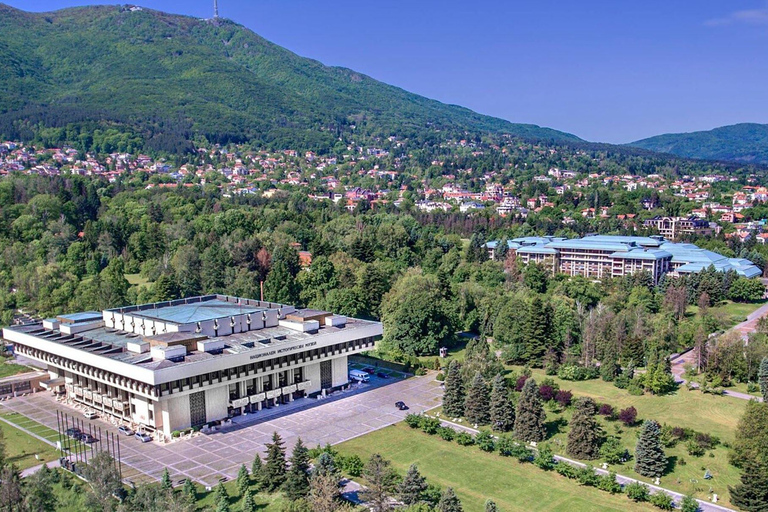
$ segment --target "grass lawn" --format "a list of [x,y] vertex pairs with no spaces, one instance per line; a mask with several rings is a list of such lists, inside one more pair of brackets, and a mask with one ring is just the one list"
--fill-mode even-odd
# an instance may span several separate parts
[[142,286],[142,285],[146,286],[152,283],[146,278],[141,276],[141,275],[137,273],[135,274],[126,274],[124,275],[126,279],[130,285]]
[[417,464],[421,473],[432,483],[444,487],[453,487],[467,512],[483,511],[486,499],[491,498],[496,502],[500,511],[564,511],[573,512],[601,510],[632,511],[651,510],[651,505],[639,505],[632,502],[624,495],[612,495],[594,488],[584,487],[553,472],[545,472],[529,464],[524,465],[513,459],[483,452],[475,447],[463,447],[453,442],[444,441],[437,436],[430,436],[400,423],[343,443],[334,447],[346,455],[356,454],[366,461],[375,452],[392,461],[393,467],[403,475],[412,463]]
[[[34,371],[29,367],[9,362],[2,362],[0,365],[0,378],[2,378],[22,373]],[[4,359],[0,359],[0,361],[4,361]]]
[[[4,436],[6,456],[7,462],[16,464],[21,470],[38,465],[44,462],[50,462],[58,458],[55,448],[40,440],[31,436],[19,429],[9,425],[4,422],[0,422],[0,430]],[[39,460],[35,458],[35,454],[39,455]]]
[[[727,442],[733,441],[737,424],[746,407],[747,401],[731,397],[706,394],[696,391],[688,391],[684,386],[673,394],[658,396],[647,394],[640,396],[632,396],[627,391],[616,388],[613,384],[597,379],[585,381],[564,381],[553,375],[552,379],[563,389],[572,390],[576,396],[589,396],[599,403],[607,403],[619,410],[633,405],[638,410],[638,419],[653,419],[663,424],[685,427],[714,435]],[[532,373],[537,382],[541,382],[546,376],[543,370],[534,369]],[[519,371],[521,367],[509,367]]]
[[[254,493],[254,502],[259,510],[267,512],[280,512],[287,499],[280,493],[269,494],[263,493],[257,493],[252,485],[251,489]],[[213,510],[216,506],[214,499],[215,494],[213,490],[209,492],[203,490],[201,486],[197,484],[196,485],[198,491],[197,510]],[[230,497],[229,501],[231,510],[240,510],[242,506],[242,498],[237,489],[236,481],[232,480],[225,483],[224,485]]]
[[[726,329],[746,320],[747,316],[763,305],[768,301],[764,300],[752,303],[737,303],[727,300],[709,309],[714,314],[721,313],[727,321]],[[694,315],[698,313],[699,308],[695,304],[687,307],[686,313],[689,315]]]
[[0,416],[14,424],[41,437],[54,443],[59,440],[59,436],[56,431],[37,422],[25,416],[15,412],[0,411]]

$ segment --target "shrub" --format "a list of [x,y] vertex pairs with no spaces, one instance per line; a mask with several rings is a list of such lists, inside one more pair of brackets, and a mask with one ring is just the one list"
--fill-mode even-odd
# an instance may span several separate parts
[[548,471],[554,467],[555,463],[553,453],[548,444],[543,445],[539,446],[538,452],[533,461],[536,466],[543,470]]
[[427,374],[427,370],[426,369],[422,367],[418,367],[417,369],[416,367],[414,374],[417,376],[423,376]]
[[748,383],[747,386],[747,392],[750,393],[755,393],[760,392],[760,387],[758,384],[754,383]]
[[619,438],[615,437],[610,437],[605,440],[600,448],[600,457],[605,460],[608,464],[619,464],[627,461],[629,457],[629,454],[622,444]]
[[422,424],[422,417],[423,416],[411,413],[405,416],[404,422],[410,427],[413,428],[420,428]]
[[468,446],[474,444],[474,438],[469,433],[461,431],[457,434],[455,438],[458,444],[464,446]]
[[563,380],[580,381],[597,378],[599,375],[599,370],[595,367],[586,367],[570,364],[568,365],[562,365],[558,370],[557,376]]
[[627,377],[622,375],[618,375],[614,380],[614,386],[620,389],[625,389],[630,385],[631,381],[632,380]]
[[505,434],[500,436],[496,443],[496,447],[500,455],[505,456],[511,456],[517,444],[510,436]]
[[615,413],[613,406],[612,406],[608,404],[601,404],[598,409],[598,414],[605,416],[609,418],[613,418]]
[[436,380],[441,382],[445,380],[445,374],[441,372],[436,375]]
[[570,405],[572,401],[573,396],[571,391],[567,390],[560,390],[555,394],[555,399],[562,407],[566,407]]
[[493,452],[495,448],[495,441],[493,437],[489,432],[485,431],[480,431],[475,437],[475,444],[482,450],[486,452]]
[[629,407],[621,410],[619,414],[619,418],[622,423],[627,426],[631,426],[634,425],[637,419],[637,411],[633,405]]
[[627,390],[630,395],[637,396],[641,396],[645,393],[643,389],[640,385],[632,384],[627,387]]
[[554,399],[556,392],[553,387],[548,385],[543,384],[539,386],[539,394],[542,400],[546,402]]
[[523,375],[519,377],[518,377],[516,381],[515,387],[515,391],[520,392],[521,392],[523,387],[525,383],[529,376]]
[[711,434],[697,432],[694,437],[695,441],[704,449],[711,449],[719,444],[719,439],[715,436],[709,435]]
[[364,463],[358,455],[354,454],[347,457],[339,457],[340,460],[338,461],[341,468],[351,476],[358,477],[362,474]]
[[181,436],[181,432],[179,430],[176,430],[172,431],[172,436],[173,438],[177,438]]
[[692,439],[686,443],[686,449],[688,454],[692,456],[699,457],[703,456],[706,450],[694,440]]
[[665,510],[671,510],[675,509],[673,500],[671,496],[665,492],[659,491],[650,496],[649,502],[658,508]]
[[671,436],[681,441],[685,440],[689,438],[691,433],[690,429],[686,429],[681,427],[673,427],[670,431]]
[[695,498],[691,495],[687,495],[683,497],[680,506],[681,512],[699,512],[700,510],[699,504]]
[[575,467],[567,463],[559,463],[555,465],[555,471],[559,474],[567,478],[572,479],[577,478],[578,474],[578,469]]
[[581,485],[590,486],[597,486],[599,482],[600,478],[594,471],[593,466],[589,465],[583,468],[579,468],[577,472],[577,479]]
[[447,441],[451,441],[455,438],[456,434],[455,430],[449,427],[440,427],[437,433],[442,439]]
[[607,475],[600,476],[597,485],[598,488],[604,491],[609,492],[612,494],[622,493],[622,487],[620,483],[616,480],[616,472],[611,472]]
[[641,483],[637,482],[632,482],[626,486],[625,490],[628,498],[636,502],[643,502],[648,501],[649,497],[649,490],[647,486]]
[[512,449],[510,456],[517,458],[519,462],[530,462],[534,460],[533,451],[521,444],[515,444]]
[[436,434],[441,426],[440,419],[423,416],[421,420],[421,427],[424,432],[430,435]]

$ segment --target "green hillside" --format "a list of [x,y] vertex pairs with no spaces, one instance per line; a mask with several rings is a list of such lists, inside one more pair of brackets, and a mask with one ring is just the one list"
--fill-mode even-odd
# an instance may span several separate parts
[[580,141],[576,136],[533,125],[515,124],[412,94],[348,69],[327,66],[289,52],[230,20],[205,20],[147,10],[134,11],[116,6],[98,6],[67,9],[50,13],[28,13],[0,3],[0,57],[5,66],[0,78],[0,136],[27,139],[40,131],[40,123],[47,127],[66,127],[66,133],[54,132],[53,137],[86,140],[95,129],[112,130],[124,143],[166,150],[183,149],[194,136],[204,136],[213,142],[254,142],[271,145],[322,149],[332,147],[343,133],[377,136],[399,135],[428,137],[436,132],[455,131],[479,135],[485,132],[508,133],[521,137],[559,141]]
[[666,134],[645,139],[634,142],[629,145],[654,151],[673,154],[678,156],[701,159],[733,161],[745,163],[768,163],[768,124],[743,123],[717,128],[712,130],[677,134]]

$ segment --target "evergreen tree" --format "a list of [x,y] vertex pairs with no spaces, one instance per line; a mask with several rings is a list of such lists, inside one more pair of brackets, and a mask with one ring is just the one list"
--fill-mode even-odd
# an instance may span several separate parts
[[12,512],[22,512],[24,503],[24,492],[19,471],[15,464],[8,464],[0,470],[0,510]]
[[477,372],[474,377],[466,395],[464,408],[465,414],[465,418],[471,423],[484,425],[489,423],[490,419],[489,410],[490,406],[488,388],[480,372]]
[[497,374],[493,380],[490,398],[490,418],[493,429],[500,432],[510,432],[514,426],[515,414],[514,404],[512,402],[506,380],[501,374]]
[[768,462],[768,403],[759,402],[751,399],[747,404],[745,411],[738,423],[733,444],[733,449],[729,456],[730,462],[737,467],[744,468],[748,463],[762,460]]
[[182,489],[182,493],[186,498],[189,503],[194,503],[197,499],[197,494],[195,485],[191,479],[187,478],[184,483]]
[[546,352],[550,342],[550,335],[552,314],[552,310],[549,304],[545,305],[539,296],[535,296],[529,303],[526,321],[524,327],[525,358],[527,362],[536,364],[541,362]]
[[26,510],[30,512],[54,512],[57,507],[57,499],[52,487],[53,481],[53,473],[45,463],[38,471],[25,479],[26,492],[24,494]]
[[231,507],[230,507],[228,498],[227,498],[221,497],[223,498],[219,498],[216,502],[216,507],[215,512],[231,512]]
[[253,493],[249,490],[247,490],[244,495],[243,503],[242,508],[242,512],[256,512],[258,509],[256,505],[254,500]]
[[664,452],[661,442],[661,429],[658,423],[652,420],[646,420],[643,424],[641,433],[636,446],[635,455],[635,471],[642,476],[651,477],[661,477],[667,466],[667,458]]
[[575,403],[575,411],[572,419],[570,423],[570,429],[568,434],[566,451],[569,455],[578,459],[584,459],[588,460],[597,458],[599,452],[599,448],[601,436],[601,430],[599,425],[595,419],[596,405],[592,398],[585,397],[578,399]]
[[398,487],[397,492],[399,498],[402,503],[409,506],[414,505],[422,501],[423,494],[427,490],[428,486],[425,478],[420,474],[416,465],[412,464],[409,468],[403,480]]
[[463,508],[459,499],[451,487],[448,487],[442,494],[436,508],[436,512],[463,512]]
[[396,489],[396,485],[397,475],[391,467],[391,463],[378,454],[373,454],[365,466],[363,471],[363,475],[368,483],[368,486],[360,493],[362,498],[367,502],[373,512],[383,512],[389,510],[389,500],[390,496]]
[[494,258],[496,261],[505,262],[507,257],[509,253],[509,246],[508,241],[506,237],[502,237],[498,242],[497,246],[494,250]]
[[256,453],[253,460],[251,470],[251,475],[255,482],[257,486],[260,486],[261,478],[263,470],[263,463],[260,454]]
[[165,491],[172,490],[173,488],[172,480],[171,479],[167,468],[165,468],[162,476],[161,483],[161,489]]
[[227,491],[222,482],[220,482],[214,489],[214,500],[217,504],[221,501],[226,501],[228,504],[229,496]]
[[614,344],[610,343],[605,349],[603,357],[601,361],[600,372],[602,379],[607,382],[612,382],[618,374],[620,368],[618,364],[618,359]]
[[497,512],[497,506],[496,504],[493,500],[489,499],[485,501],[485,512]]
[[768,357],[764,357],[761,361],[759,368],[758,375],[758,380],[763,400],[764,403],[768,403]]
[[450,417],[460,417],[464,415],[464,404],[465,400],[464,391],[464,386],[461,374],[461,366],[458,361],[452,360],[449,365],[448,371],[446,376],[445,383],[443,401],[443,410],[445,414]]
[[286,462],[284,444],[278,433],[274,431],[272,439],[272,443],[267,443],[267,455],[262,472],[261,484],[266,491],[273,492],[279,488],[285,480],[287,463]]
[[317,458],[313,471],[313,475],[332,475],[337,476],[339,472],[335,464],[334,458],[331,454],[327,452],[322,452]]
[[306,497],[310,490],[309,477],[310,461],[307,449],[299,438],[294,447],[290,461],[290,468],[282,488],[288,498],[294,501]]
[[735,486],[729,486],[730,497],[732,504],[747,512],[764,512],[768,511],[768,461],[760,461],[750,460],[745,464],[740,478],[741,482]]
[[272,256],[272,265],[268,275],[264,283],[264,293],[267,300],[284,304],[295,304],[299,302],[299,298],[300,289],[296,277],[300,269],[298,261],[298,253],[293,249],[289,247],[277,247]]
[[525,381],[517,406],[514,425],[514,435],[519,439],[526,442],[533,441],[537,442],[541,441],[545,438],[546,430],[544,423],[546,416],[541,401],[536,383],[534,379],[530,378]]
[[236,482],[239,494],[243,497],[248,490],[250,485],[250,480],[248,471],[245,465],[246,464],[242,464],[238,472],[237,478]]

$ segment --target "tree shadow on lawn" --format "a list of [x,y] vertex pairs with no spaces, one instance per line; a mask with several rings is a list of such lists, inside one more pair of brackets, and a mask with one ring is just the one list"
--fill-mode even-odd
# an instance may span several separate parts
[[663,475],[665,476],[674,473],[678,463],[678,456],[669,456],[667,460],[667,466],[664,471]]
[[556,435],[564,431],[564,428],[568,426],[568,421],[562,417],[557,417],[551,421],[545,422],[546,434],[546,439],[550,439]]

